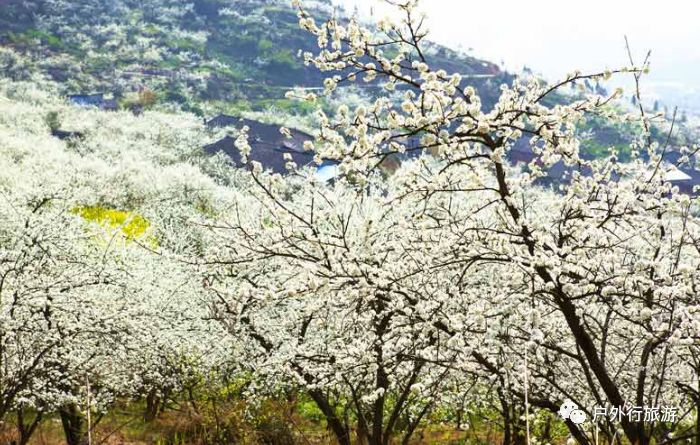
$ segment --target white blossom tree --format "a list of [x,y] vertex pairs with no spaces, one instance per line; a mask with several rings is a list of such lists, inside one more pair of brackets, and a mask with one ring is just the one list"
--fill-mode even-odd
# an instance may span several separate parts
[[304,389],[322,412],[339,443],[350,444],[353,436],[372,444],[387,444],[399,433],[404,444],[446,395],[448,385],[470,381],[462,374],[475,371],[472,363],[464,359],[465,350],[473,347],[479,329],[469,317],[469,304],[477,302],[479,293],[475,288],[469,301],[467,291],[460,300],[453,298],[455,274],[445,273],[434,274],[425,267],[426,253],[415,247],[426,242],[424,232],[409,222],[420,218],[423,230],[429,222],[412,206],[389,207],[392,198],[381,188],[364,195],[342,183],[330,189],[316,182],[289,184],[277,176],[254,171],[253,177],[258,186],[243,190],[218,224],[206,226],[210,229],[207,287],[213,292],[218,316],[232,334],[246,339],[244,364],[273,388],[288,385]]

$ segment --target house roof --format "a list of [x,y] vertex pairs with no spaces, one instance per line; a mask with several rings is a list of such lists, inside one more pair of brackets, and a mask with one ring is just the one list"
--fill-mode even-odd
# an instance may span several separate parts
[[319,166],[314,176],[319,180],[323,182],[328,182],[338,177],[340,173],[339,168],[337,164],[327,162]]
[[671,174],[667,173],[665,179],[674,186],[678,186],[679,192],[695,196],[699,194],[694,191],[695,186],[700,187],[700,171],[692,168],[680,168],[674,167],[674,170],[671,170]]
[[511,164],[515,165],[519,163],[523,163],[528,164],[534,160],[538,159],[539,155],[535,153],[532,148],[531,138],[523,136],[515,141],[507,152],[507,157]]
[[270,143],[276,146],[283,144],[292,150],[303,151],[303,142],[315,139],[309,134],[299,130],[291,128],[289,130],[292,136],[291,140],[280,133],[281,126],[273,124],[269,124],[250,119],[221,114],[206,122],[206,125],[211,128],[232,126],[239,129],[247,126],[249,129],[248,133],[250,141],[258,140]]
[[68,99],[71,103],[82,106],[94,106],[104,110],[117,110],[117,102],[112,99],[104,99],[104,93],[95,93],[93,94],[83,94],[69,95]]
[[222,114],[219,114],[206,122],[206,125],[211,128],[216,127],[237,126],[241,125],[240,122],[244,119],[234,116]]
[[118,105],[116,100],[112,99],[108,99],[110,100],[104,100],[102,103],[101,108],[104,110],[109,110],[114,111],[118,109]]
[[[286,164],[288,161],[284,159],[285,153],[291,154],[292,160],[300,167],[313,164],[313,152],[300,152],[286,149],[282,146],[276,147],[271,143],[267,141],[249,141],[251,147],[251,151],[248,161],[258,161],[266,170],[270,170],[276,173],[287,174]],[[243,167],[242,158],[239,150],[235,145],[235,138],[231,136],[225,136],[224,138],[212,144],[205,146],[204,149],[207,153],[212,154],[222,152],[229,156],[236,167]]]
[[65,140],[77,138],[82,138],[84,133],[72,131],[66,131],[58,129],[52,129],[51,132],[52,136],[53,136],[61,140]]
[[101,104],[104,100],[104,93],[96,93],[94,94],[83,94],[69,95],[68,98],[73,103],[81,105],[97,105]]
[[569,182],[572,178],[574,172],[577,172],[584,176],[591,176],[591,168],[587,166],[569,166],[562,160],[560,160],[547,169],[547,177],[548,179],[560,182]]
[[[233,126],[239,129],[246,125],[249,129],[248,134],[248,141],[251,147],[250,161],[260,162],[264,169],[271,170],[276,173],[287,174],[286,164],[288,161],[284,159],[284,154],[289,154],[294,162],[300,167],[306,166],[313,163],[313,152],[305,151],[303,146],[304,142],[313,140],[312,136],[299,130],[289,129],[292,137],[288,138],[280,132],[281,127],[273,124],[266,124],[258,121],[226,115],[220,115],[208,121],[206,125],[210,127],[220,127]],[[241,155],[234,143],[236,139],[231,136],[227,136],[222,139],[203,148],[207,153],[212,154],[219,152],[223,152],[228,155],[236,166],[242,167]]]
[[667,171],[666,171],[664,179],[667,181],[671,182],[691,180],[693,178],[689,174],[685,172],[674,166],[670,166],[672,167]]
[[[692,195],[699,195],[693,190],[696,186],[700,187],[700,170],[696,170],[692,168],[679,168],[675,166],[665,173],[665,180],[678,188],[681,193]],[[559,161],[551,166],[547,171],[547,176],[540,181],[544,183],[570,183],[573,173],[577,171],[584,176],[591,176],[592,172],[590,167],[586,166],[567,166],[563,161]],[[620,178],[615,174],[612,179],[616,180]]]

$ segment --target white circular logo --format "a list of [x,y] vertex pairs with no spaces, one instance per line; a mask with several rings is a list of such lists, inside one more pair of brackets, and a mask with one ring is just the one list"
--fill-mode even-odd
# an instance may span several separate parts
[[558,413],[563,419],[567,419],[577,425],[581,424],[586,421],[586,416],[585,412],[579,409],[576,403],[567,398],[562,404],[559,409]]

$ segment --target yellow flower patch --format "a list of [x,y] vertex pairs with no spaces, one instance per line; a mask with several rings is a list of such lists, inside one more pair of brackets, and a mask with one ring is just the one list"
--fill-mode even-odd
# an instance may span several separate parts
[[146,232],[151,225],[146,219],[135,213],[98,206],[87,206],[74,209],[74,212],[78,214],[83,218],[88,221],[97,223],[108,229],[119,229],[128,240],[135,240],[141,238]]

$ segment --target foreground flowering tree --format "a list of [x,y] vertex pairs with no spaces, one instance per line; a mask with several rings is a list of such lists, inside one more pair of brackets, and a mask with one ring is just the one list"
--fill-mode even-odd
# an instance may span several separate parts
[[[696,290],[699,264],[697,202],[666,184],[665,147],[645,137],[631,147],[633,161],[622,165],[614,154],[598,160],[582,159],[575,126],[588,116],[637,121],[648,135],[654,117],[617,115],[610,106],[620,91],[608,97],[558,95],[560,88],[590,80],[604,80],[617,72],[575,73],[551,87],[536,79],[522,79],[502,88],[502,96],[492,110],[482,110],[478,94],[456,74],[432,70],[420,46],[426,35],[414,1],[395,3],[404,18],[398,24],[381,20],[376,31],[334,20],[319,25],[299,6],[300,25],[318,38],[319,54],[304,54],[307,62],[330,74],[325,84],[328,95],[341,83],[381,79],[387,91],[404,91],[401,103],[384,98],[352,110],[342,106],[334,117],[319,111],[321,125],[314,149],[320,159],[336,159],[344,176],[333,191],[282,184],[281,178],[257,179],[262,210],[240,209],[224,228],[234,234],[226,246],[229,257],[216,260],[236,283],[216,289],[223,317],[235,332],[247,332],[262,362],[255,369],[273,367],[313,392],[346,385],[343,401],[359,386],[374,391],[355,405],[359,434],[374,444],[387,444],[393,431],[381,413],[391,411],[383,398],[396,378],[395,394],[403,394],[400,383],[412,383],[411,368],[425,372],[431,389],[454,369],[496,384],[509,395],[504,400],[556,413],[564,399],[572,399],[592,419],[595,407],[681,407],[680,415],[689,417],[698,376],[691,364],[697,347],[698,305]],[[615,420],[598,419],[587,426],[565,420],[576,441],[590,444],[599,433],[612,440],[619,432],[634,444],[670,441],[688,435],[678,418],[657,419],[625,415]],[[411,151],[425,155],[387,181],[377,170],[385,158]],[[537,158],[524,167],[512,167],[507,158],[513,144],[525,138]],[[540,187],[550,167],[560,161],[571,170],[571,178],[550,191]],[[350,441],[336,409],[325,409],[328,396],[317,401],[341,443]],[[638,81],[647,66],[625,68]],[[421,393],[417,384],[406,391],[408,397]],[[420,138],[420,144],[407,147],[406,138]],[[243,136],[237,143],[242,151],[249,149]],[[314,101],[309,93],[300,99]]]
[[464,361],[464,351],[474,347],[479,329],[470,313],[477,306],[482,286],[470,279],[475,288],[465,289],[458,300],[457,270],[434,273],[424,267],[427,253],[409,248],[425,242],[423,233],[409,221],[420,219],[426,225],[431,222],[412,206],[389,206],[393,196],[386,196],[384,188],[368,190],[366,196],[344,183],[331,188],[315,182],[288,182],[255,169],[252,175],[257,184],[241,193],[220,224],[210,225],[209,271],[205,286],[213,293],[217,316],[235,336],[246,339],[243,364],[270,388],[299,387],[316,403],[339,443],[350,444],[353,436],[369,444],[387,444],[398,435],[405,444],[434,410],[456,391],[466,391],[476,370],[470,361]]

